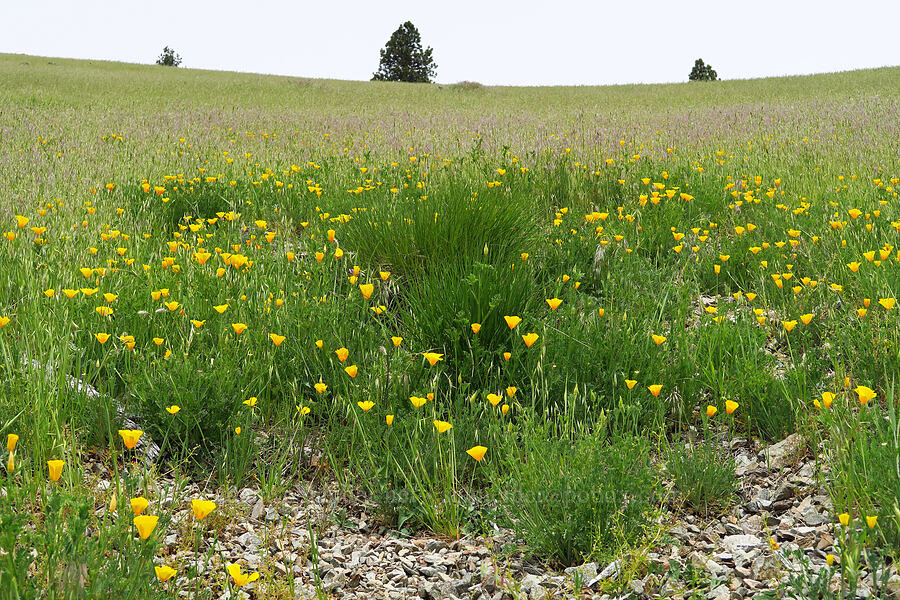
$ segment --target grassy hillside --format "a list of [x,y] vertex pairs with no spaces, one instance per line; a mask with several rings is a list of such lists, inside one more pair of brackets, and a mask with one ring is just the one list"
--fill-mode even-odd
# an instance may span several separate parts
[[[171,156],[172,143],[189,137],[193,149],[205,151],[204,160],[214,160],[212,149],[228,143],[236,151],[251,152],[261,160],[282,161],[285,144],[299,157],[326,152],[342,154],[344,148],[389,156],[412,146],[427,151],[459,156],[470,150],[477,139],[489,153],[506,148],[524,155],[569,148],[584,160],[600,160],[615,150],[621,138],[632,147],[660,156],[667,147],[678,147],[681,153],[702,158],[717,150],[734,151],[751,140],[756,148],[804,143],[803,154],[814,156],[815,167],[826,168],[831,163],[864,168],[860,157],[886,165],[897,156],[896,127],[900,67],[812,76],[689,84],[530,88],[441,86],[322,80],[165,68],[143,65],[0,54],[0,105],[3,111],[0,186],[33,196],[71,192],[117,173],[139,178],[161,174],[179,165]],[[111,134],[126,138],[114,153],[100,138]],[[52,164],[57,174],[50,182],[41,174]],[[245,134],[264,132],[270,137],[247,139]],[[809,175],[797,165],[787,165],[804,177]],[[59,160],[47,164],[46,156],[59,154]]]
[[[896,378],[900,368],[900,206],[900,68],[749,81],[589,88],[513,88],[326,81],[5,55],[0,56],[0,357],[0,434],[16,433],[2,489],[38,515],[46,509],[47,460],[64,460],[65,472],[56,487],[88,521],[125,546],[135,543],[130,516],[91,495],[86,458],[99,457],[119,498],[148,495],[161,530],[121,565],[106,560],[103,538],[90,553],[92,584],[134,597],[156,563],[177,560],[160,552],[161,533],[177,532],[173,504],[162,505],[153,472],[135,460],[125,422],[161,448],[157,469],[213,480],[224,495],[253,484],[269,501],[315,471],[375,506],[382,523],[402,531],[429,530],[449,537],[490,532],[489,520],[514,528],[528,552],[554,565],[612,558],[653,538],[648,515],[670,509],[662,495],[677,494],[698,517],[729,510],[735,500],[731,441],[748,437],[771,443],[798,432],[815,451],[835,512],[881,519],[856,536],[888,554],[900,546]],[[18,543],[18,579],[11,584],[23,594],[55,579],[50,568],[37,578],[27,548],[52,543],[36,534]],[[222,587],[226,580],[179,554],[185,580]],[[15,541],[22,523],[0,505],[0,533]]]

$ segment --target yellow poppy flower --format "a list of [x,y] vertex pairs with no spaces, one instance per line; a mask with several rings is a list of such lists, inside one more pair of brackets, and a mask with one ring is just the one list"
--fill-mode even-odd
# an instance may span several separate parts
[[876,397],[876,393],[870,388],[866,386],[858,385],[854,391],[858,394],[859,402],[862,404],[866,404],[870,401]]
[[51,481],[55,482],[59,480],[63,469],[65,464],[63,460],[47,460],[48,468],[48,474]]
[[213,501],[197,499],[192,499],[191,505],[194,515],[197,520],[202,520],[216,508],[216,503]]
[[552,298],[546,300],[549,306],[552,310],[556,310],[561,304],[562,300],[558,298]]
[[359,288],[362,294],[365,299],[369,299],[374,291],[374,287],[373,284],[359,284]]
[[321,394],[325,392],[326,391],[328,386],[322,382],[317,382],[319,383],[314,384],[314,387],[317,392],[317,393]]
[[357,404],[362,411],[367,412],[376,404],[373,401],[369,400],[365,401],[358,401]]
[[172,578],[177,572],[176,570],[171,567],[167,566],[154,566],[155,572],[157,577],[160,582],[165,582]]
[[273,343],[276,347],[281,345],[281,344],[286,338],[287,337],[283,336],[273,333],[270,333],[269,336]]
[[239,587],[242,587],[260,578],[258,572],[248,573],[243,573],[239,564],[229,564],[227,567],[227,571],[230,575],[235,585]]
[[481,324],[479,323],[472,323],[471,325],[471,329],[474,334],[480,333],[479,332],[481,328]]
[[513,329],[521,322],[521,318],[517,316],[504,316],[505,321],[510,329]]
[[896,302],[896,298],[890,297],[892,298],[883,298],[879,299],[878,303],[886,309],[886,310],[890,310],[894,308]]
[[259,398],[255,397],[251,397],[244,401],[243,400],[243,404],[253,407],[257,404]]
[[302,407],[298,405],[297,407],[296,407],[300,415],[306,415],[310,413],[311,411],[310,407],[306,406],[302,406]]
[[143,430],[119,430],[118,432],[122,438],[124,443],[125,447],[129,449],[133,449],[136,445],[138,440],[143,434]]
[[475,460],[479,462],[483,459],[487,451],[487,448],[483,446],[474,446],[465,452]]
[[358,368],[356,365],[352,365],[344,368],[345,372],[352,378],[356,378],[358,372]]
[[710,405],[708,405],[706,411],[707,417],[711,418],[716,414],[718,410],[716,406]]
[[648,386],[648,388],[649,392],[650,391],[653,396],[658,396],[663,386],[659,384],[655,384]]
[[131,509],[132,509],[134,516],[140,516],[146,510],[149,505],[149,500],[143,497],[135,497],[130,500]]
[[19,439],[19,435],[11,433],[7,435],[7,450],[11,453],[15,451],[16,446]]
[[739,407],[738,403],[731,400],[727,400],[725,404],[726,408],[726,412],[727,414],[731,414]]
[[159,516],[140,515],[133,518],[134,524],[138,531],[140,537],[145,540],[148,539],[156,527],[159,519]]
[[653,333],[652,338],[656,345],[660,345],[666,341],[668,339],[664,336],[658,335]]
[[439,420],[434,420],[433,423],[435,428],[439,434],[445,433],[447,431],[452,428],[452,424],[448,422]]
[[232,326],[235,334],[239,335],[243,333],[248,327],[246,324],[242,323],[232,323]]
[[349,355],[349,350],[344,347],[342,347],[334,351],[341,362],[345,362]]
[[410,400],[414,407],[419,408],[424,405],[427,401],[425,397],[410,396]]
[[523,340],[527,347],[531,347],[540,336],[534,332],[522,335]]
[[431,352],[424,352],[423,355],[430,365],[434,366],[437,362],[442,360],[443,354]]
[[394,420],[394,415],[392,414],[388,414],[385,418],[386,423],[388,426],[392,425],[392,424]]

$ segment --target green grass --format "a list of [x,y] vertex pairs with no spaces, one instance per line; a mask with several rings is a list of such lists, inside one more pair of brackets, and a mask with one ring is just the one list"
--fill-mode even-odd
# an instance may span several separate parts
[[[650,461],[715,406],[714,426],[773,442],[794,431],[820,431],[826,443],[847,450],[829,491],[847,513],[881,518],[881,541],[897,539],[895,421],[877,421],[878,446],[846,436],[874,410],[894,415],[893,376],[898,370],[898,307],[888,307],[900,292],[898,119],[900,67],[804,77],[690,84],[588,88],[514,88],[342,82],[2,55],[0,105],[6,125],[0,132],[0,253],[0,358],[0,434],[17,433],[16,468],[3,482],[33,496],[46,479],[46,460],[66,459],[65,491],[78,495],[85,450],[116,457],[123,414],[133,418],[162,451],[162,465],[216,480],[227,493],[255,479],[268,500],[315,470],[376,501],[385,522],[405,532],[423,528],[451,536],[479,529],[484,513],[517,517],[528,549],[550,561],[571,562],[640,545],[646,532],[634,525],[651,509],[584,492],[589,476],[552,469],[567,460],[585,466],[598,457],[610,463],[609,487],[616,490],[621,439],[645,439],[636,452]],[[525,503],[503,502],[505,481],[539,491],[548,484],[565,499],[554,513],[537,512],[537,492]],[[681,480],[702,477],[704,463],[684,454]],[[859,384],[873,388],[877,397],[862,409],[852,390]],[[838,395],[831,408],[813,406],[824,391]],[[614,538],[596,535],[603,522],[616,524]],[[447,421],[454,428],[438,434],[434,421]],[[465,450],[489,448],[477,462]],[[292,451],[310,441],[311,453]],[[423,354],[442,355],[432,366]]]

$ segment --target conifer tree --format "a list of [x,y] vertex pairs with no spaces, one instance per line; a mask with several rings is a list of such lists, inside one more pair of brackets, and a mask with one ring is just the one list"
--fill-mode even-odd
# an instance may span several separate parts
[[398,81],[416,83],[430,83],[435,74],[437,65],[433,62],[431,46],[423,50],[420,34],[412,22],[406,21],[392,35],[385,46],[380,52],[380,64],[378,70],[373,76],[372,81]]

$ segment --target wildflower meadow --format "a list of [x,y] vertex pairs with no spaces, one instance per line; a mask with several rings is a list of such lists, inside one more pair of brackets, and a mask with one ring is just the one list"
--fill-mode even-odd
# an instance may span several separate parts
[[[683,524],[698,540],[710,523],[735,537],[753,501],[744,451],[765,475],[794,486],[787,500],[814,497],[821,524],[787,527],[774,495],[757,501],[758,535],[740,596],[849,598],[859,589],[888,598],[900,546],[900,381],[900,68],[745,81],[590,88],[513,88],[309,80],[0,54],[0,438],[0,598],[295,598],[302,583],[318,598],[344,597],[356,578],[341,579],[325,561],[315,540],[348,527],[343,517],[363,511],[385,539],[474,542],[490,549],[474,588],[435,589],[392,563],[375,579],[406,581],[398,597],[599,597],[630,588],[633,597],[700,598],[730,581],[702,560],[659,553]],[[565,575],[555,590],[537,592],[502,571],[506,560]],[[774,467],[769,447],[788,439],[797,449],[783,469],[808,464],[803,487]],[[260,500],[255,551],[236,550],[230,533]],[[313,515],[306,500],[313,493],[338,503]],[[577,569],[593,563],[618,566],[605,577]],[[493,592],[481,577],[488,561],[498,581]]]

